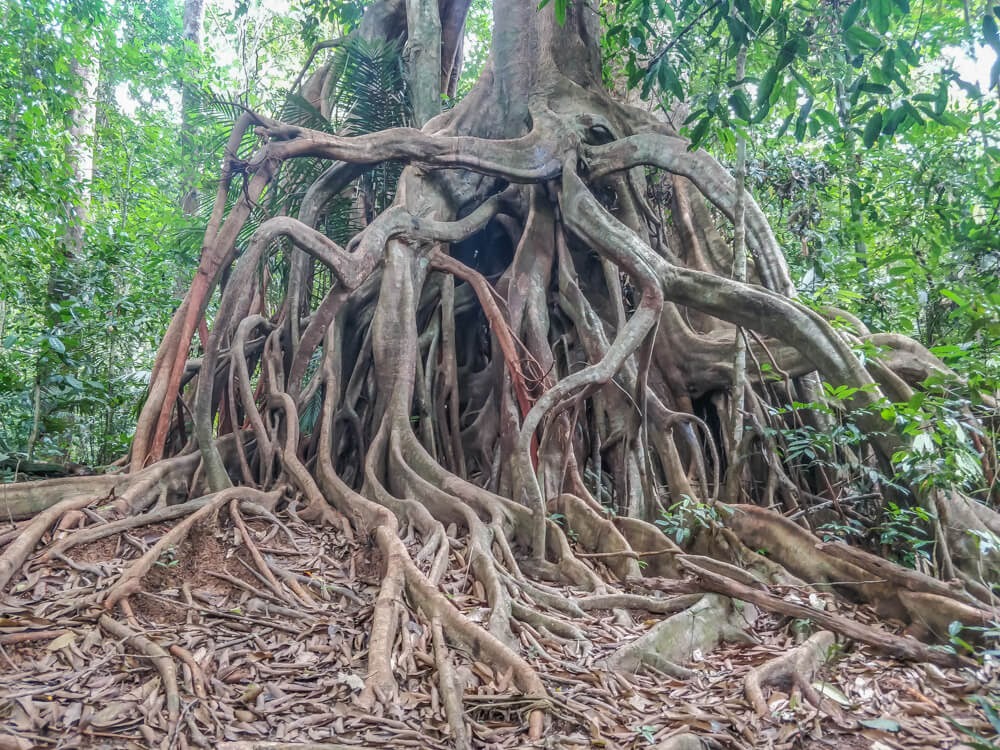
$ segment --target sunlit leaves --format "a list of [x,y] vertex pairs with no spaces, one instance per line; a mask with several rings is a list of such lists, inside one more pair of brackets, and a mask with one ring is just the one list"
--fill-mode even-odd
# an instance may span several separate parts
[[864,129],[863,136],[864,145],[868,148],[872,147],[881,133],[883,120],[881,112],[876,112],[867,123]]

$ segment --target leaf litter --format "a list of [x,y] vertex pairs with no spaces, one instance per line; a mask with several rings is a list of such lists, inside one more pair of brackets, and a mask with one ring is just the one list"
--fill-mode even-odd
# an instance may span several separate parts
[[[142,536],[105,539],[74,549],[71,556],[30,565],[26,576],[0,604],[0,748],[215,748],[220,741],[328,742],[361,747],[447,748],[454,746],[437,683],[430,628],[402,609],[394,666],[400,694],[365,711],[356,701],[364,685],[368,635],[381,567],[369,544],[292,520],[286,528],[295,539],[279,534],[275,525],[249,519],[248,527],[270,567],[306,586],[315,603],[295,610],[272,594],[234,533],[202,528],[160,561],[131,603],[130,627],[165,648],[176,658],[182,708],[179,726],[169,729],[161,680],[150,659],[99,629],[100,596],[128,562],[154,543],[165,528],[146,528]],[[647,748],[683,733],[693,733],[711,748],[856,748],[885,749],[973,748],[966,730],[989,738],[994,729],[971,697],[1000,694],[997,670],[950,670],[891,661],[852,644],[838,647],[812,687],[839,710],[817,710],[794,689],[765,691],[769,714],[759,717],[742,692],[747,672],[789,651],[803,638],[786,618],[763,614],[755,620],[752,645],[731,643],[695,656],[693,679],[681,680],[657,673],[620,675],[599,668],[602,659],[648,630],[661,616],[592,611],[572,619],[586,638],[572,641],[524,624],[520,628],[522,652],[543,678],[551,699],[549,731],[540,743],[526,743],[526,715],[534,706],[513,690],[510,677],[462,652],[455,667],[474,748]],[[441,585],[459,610],[481,621],[488,612],[481,587],[469,586],[457,564]],[[838,602],[861,621],[875,622],[874,613]],[[460,542],[451,551],[459,562],[468,557]],[[585,595],[566,589],[567,598]]]

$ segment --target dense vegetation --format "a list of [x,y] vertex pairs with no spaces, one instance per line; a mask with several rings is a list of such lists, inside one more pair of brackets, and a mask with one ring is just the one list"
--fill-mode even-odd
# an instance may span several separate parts
[[[351,6],[296,6],[282,17],[248,3],[210,8],[207,50],[185,47],[178,3],[4,3],[2,115],[6,123],[0,203],[3,297],[0,310],[0,454],[14,458],[103,466],[126,452],[159,335],[181,297],[199,247],[204,217],[182,211],[186,180],[211,181],[232,103],[278,114],[308,47],[354,23],[360,10]],[[640,89],[646,102],[665,108],[725,163],[734,163],[738,115],[750,106],[748,186],[768,215],[791,264],[799,291],[814,304],[833,304],[855,313],[875,329],[899,331],[915,337],[987,393],[996,386],[998,329],[998,168],[996,70],[990,15],[968,18],[959,4],[911,13],[902,2],[879,6],[823,4],[821,17],[804,3],[750,25],[764,28],[751,36],[748,82],[766,77],[779,47],[795,54],[776,75],[770,97],[735,92],[732,62],[715,52],[733,43],[732,22],[719,23],[719,3],[631,4],[604,9],[614,20],[604,40],[608,80]],[[90,55],[100,73],[93,147],[95,168],[84,258],[67,268],[64,244],[67,205],[78,199],[67,154],[78,83],[68,61]],[[471,35],[458,92],[467,93],[484,61],[490,32],[488,7],[474,4],[468,22]],[[181,138],[178,105],[185,84],[200,92],[196,138]],[[67,274],[72,294],[53,300],[48,284],[55,271]],[[854,18],[849,36],[831,31]],[[840,102],[832,77],[843,78]]]

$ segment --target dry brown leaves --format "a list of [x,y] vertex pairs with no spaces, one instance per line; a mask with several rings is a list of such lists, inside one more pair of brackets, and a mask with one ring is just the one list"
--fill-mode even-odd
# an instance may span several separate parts
[[[159,676],[146,659],[102,633],[96,625],[99,596],[130,559],[155,542],[161,528],[72,550],[72,559],[34,566],[0,606],[0,747],[77,748],[213,747],[222,740],[328,741],[372,747],[450,748],[449,730],[436,686],[431,630],[402,607],[395,668],[400,690],[399,697],[366,713],[355,704],[364,680],[371,604],[378,590],[378,572],[364,543],[347,542],[340,534],[288,520],[293,540],[268,523],[249,521],[260,552],[304,582],[318,603],[314,608],[293,608],[272,596],[233,533],[203,529],[161,561],[142,594],[132,598],[135,620],[130,625],[177,655],[183,706],[179,729],[169,732]],[[769,692],[770,715],[759,719],[742,694],[745,673],[795,645],[788,621],[760,616],[753,631],[758,645],[731,644],[699,656],[696,679],[685,682],[649,674],[620,676],[595,667],[621,644],[642,634],[659,618],[635,612],[630,623],[610,612],[593,612],[575,624],[588,634],[585,641],[567,641],[523,625],[519,630],[522,651],[539,671],[551,694],[551,729],[539,747],[645,748],[687,731],[726,748],[958,748],[963,737],[951,721],[985,734],[990,727],[966,697],[985,688],[969,674],[895,663],[850,647],[824,670],[816,689],[842,708],[843,726],[793,693]],[[513,691],[510,673],[502,674],[467,654],[457,653],[456,675],[463,681],[466,713],[477,748],[525,748],[525,716],[534,706]],[[482,588],[469,578],[464,547],[455,545],[451,575],[441,584],[452,600],[469,618],[483,622],[488,613]],[[856,616],[874,621],[872,614],[855,609]]]

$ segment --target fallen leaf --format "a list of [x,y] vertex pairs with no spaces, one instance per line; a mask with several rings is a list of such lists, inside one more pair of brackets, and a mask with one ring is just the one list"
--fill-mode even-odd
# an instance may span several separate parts
[[876,719],[860,720],[859,723],[864,727],[890,732],[900,732],[900,724],[893,720],[885,718],[878,718]]
[[56,638],[46,645],[46,649],[50,651],[55,651],[68,646],[74,643],[76,639],[76,635],[71,632],[67,632]]
[[355,674],[346,672],[339,672],[335,681],[339,684],[347,685],[350,688],[355,691],[361,691],[364,687],[364,680]]

